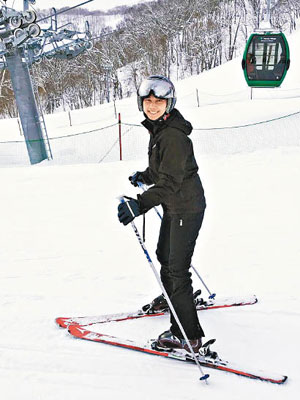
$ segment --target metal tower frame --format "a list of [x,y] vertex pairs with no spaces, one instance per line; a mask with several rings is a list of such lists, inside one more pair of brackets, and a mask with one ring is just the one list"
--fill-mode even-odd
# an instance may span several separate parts
[[[67,60],[71,59],[92,48],[92,44],[88,21],[86,21],[84,33],[74,29],[73,23],[58,27],[57,16],[61,13],[88,3],[94,0],[88,0],[73,7],[57,12],[55,8],[51,8],[51,14],[38,20],[35,11],[29,9],[29,6],[35,4],[37,0],[23,0],[23,12],[4,6],[0,7],[0,69],[9,69],[13,89],[20,118],[31,165],[47,159],[52,159],[52,154],[42,111],[38,106],[38,92],[34,89],[36,85],[30,74],[30,68],[33,63],[39,62],[44,59],[50,59],[54,57]],[[38,23],[48,19],[52,20],[50,26],[45,28],[41,27]]]

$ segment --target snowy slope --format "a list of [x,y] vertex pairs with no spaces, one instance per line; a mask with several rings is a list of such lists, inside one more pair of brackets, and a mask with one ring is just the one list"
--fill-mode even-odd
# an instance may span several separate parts
[[[130,227],[121,227],[116,218],[117,196],[121,194],[136,195],[138,191],[129,185],[128,174],[146,166],[146,159],[98,164],[60,165],[54,161],[35,166],[0,168],[2,188],[0,202],[0,307],[1,316],[0,355],[0,388],[5,400],[33,399],[54,400],[67,398],[78,399],[180,399],[194,400],[204,396],[212,400],[295,399],[299,393],[298,343],[300,304],[298,287],[300,254],[299,240],[300,228],[300,145],[273,146],[264,146],[256,151],[227,154],[197,152],[201,176],[205,188],[208,206],[193,262],[210,288],[219,296],[255,293],[259,299],[258,304],[247,307],[198,313],[208,338],[217,337],[216,348],[224,358],[289,375],[289,381],[283,387],[254,381],[215,371],[209,371],[211,377],[207,386],[199,381],[199,372],[196,367],[108,346],[76,340],[54,325],[54,319],[58,316],[103,314],[137,309],[158,293],[158,286]],[[255,100],[249,100],[249,91],[243,82],[239,59],[202,75],[178,83],[179,109],[191,119],[195,127],[230,126],[274,118],[300,110],[298,97],[290,97],[293,91],[300,88],[299,75],[299,33],[290,38],[292,60],[291,69],[282,88],[278,90],[255,92]],[[107,333],[144,340],[156,336],[168,327],[168,319],[164,317],[151,320],[130,321],[100,327]],[[147,214],[146,244],[154,260],[159,221],[154,212]],[[203,92],[219,96],[217,104],[204,104],[199,108],[183,97],[197,87]],[[126,121],[139,122],[142,115],[136,111],[135,98],[117,103]],[[85,131],[99,124],[99,107],[94,111],[94,122],[85,125],[83,115],[93,115],[93,110],[85,110],[71,130]],[[58,115],[50,121],[53,137],[68,131],[67,125],[60,124]],[[115,121],[112,109],[106,104],[101,110],[102,127]],[[228,101],[227,93],[245,92],[245,98]],[[202,287],[195,276],[194,289]]]

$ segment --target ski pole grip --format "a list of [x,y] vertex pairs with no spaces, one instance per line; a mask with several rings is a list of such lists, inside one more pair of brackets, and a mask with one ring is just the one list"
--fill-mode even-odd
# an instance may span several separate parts
[[123,195],[119,196],[117,198],[120,202],[121,203],[125,203],[125,199]]

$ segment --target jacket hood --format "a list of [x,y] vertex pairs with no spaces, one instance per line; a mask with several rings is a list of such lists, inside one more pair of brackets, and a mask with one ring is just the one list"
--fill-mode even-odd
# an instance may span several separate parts
[[170,114],[169,113],[167,119],[162,118],[158,119],[160,120],[152,121],[147,118],[142,122],[143,127],[144,126],[150,131],[155,134],[156,133],[162,129],[166,127],[170,127],[175,129],[179,129],[187,135],[191,134],[193,128],[190,122],[184,119],[184,118],[181,114],[177,109],[173,109]]
[[190,135],[193,129],[192,125],[189,121],[185,120],[185,119],[177,109],[173,109],[169,117],[166,121],[164,121],[167,125],[168,126],[183,131],[186,135]]

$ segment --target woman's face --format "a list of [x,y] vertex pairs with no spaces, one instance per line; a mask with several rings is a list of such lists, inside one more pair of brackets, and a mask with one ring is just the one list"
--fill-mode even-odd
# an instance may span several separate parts
[[148,119],[153,120],[153,121],[158,119],[163,116],[166,110],[167,104],[167,100],[158,98],[151,94],[151,95],[143,100],[143,109]]

